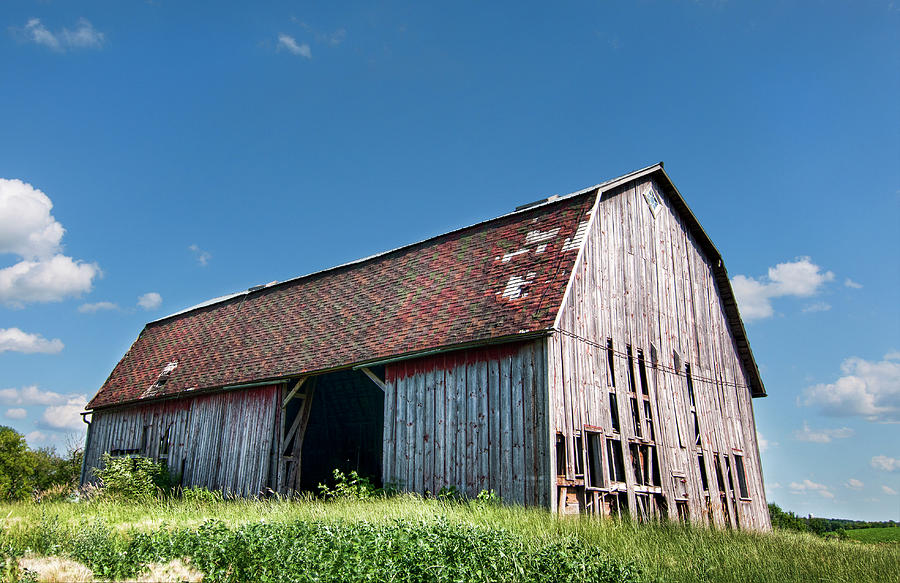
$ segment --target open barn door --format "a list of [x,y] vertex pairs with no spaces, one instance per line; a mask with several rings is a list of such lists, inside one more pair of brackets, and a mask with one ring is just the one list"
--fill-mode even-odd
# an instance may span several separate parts
[[345,473],[352,471],[370,479],[375,485],[381,485],[383,439],[384,393],[382,387],[383,367],[376,367],[372,370],[343,370],[305,378],[285,386],[279,425],[280,444],[278,470],[275,491],[284,494],[302,491],[316,491],[320,483],[330,482],[335,468]]
[[281,405],[281,416],[280,429],[281,433],[277,482],[275,491],[282,492],[295,491],[299,489],[299,481],[301,476],[303,444],[310,415],[318,377],[304,377],[296,381],[293,386],[289,385],[285,387],[285,395]]

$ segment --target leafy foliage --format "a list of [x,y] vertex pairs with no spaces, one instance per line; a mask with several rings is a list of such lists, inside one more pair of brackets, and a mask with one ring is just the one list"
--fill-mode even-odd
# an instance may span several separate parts
[[171,493],[174,482],[166,466],[144,457],[114,457],[105,452],[102,458],[102,468],[96,473],[103,486],[105,494],[130,500],[147,500],[158,495],[167,495]]
[[345,475],[340,469],[333,470],[333,480],[334,484],[332,488],[325,484],[318,484],[321,496],[326,499],[345,499],[362,500],[369,499],[381,493],[368,477],[361,476],[354,470]]
[[9,427],[0,426],[0,499],[7,501],[18,500],[28,495],[31,490],[31,481],[34,471],[28,447],[23,436]]
[[60,457],[51,447],[32,450],[28,447],[23,436],[12,428],[0,426],[0,500],[9,501],[21,500],[32,494],[38,499],[45,499],[44,493],[49,493],[51,498],[64,498],[76,486],[81,469],[82,451],[79,447],[72,447],[65,457]]

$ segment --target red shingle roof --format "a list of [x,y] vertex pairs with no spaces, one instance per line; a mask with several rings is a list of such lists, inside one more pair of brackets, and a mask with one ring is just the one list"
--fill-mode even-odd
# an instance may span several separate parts
[[[595,189],[453,232],[362,261],[293,280],[149,323],[88,405],[88,409],[176,394],[189,389],[211,389],[341,367],[443,347],[531,333],[551,328],[560,305],[597,191]],[[169,362],[179,363],[162,387],[148,392]]]

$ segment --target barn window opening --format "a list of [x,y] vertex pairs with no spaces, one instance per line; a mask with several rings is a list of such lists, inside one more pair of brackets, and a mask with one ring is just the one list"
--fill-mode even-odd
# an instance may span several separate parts
[[643,350],[638,349],[637,353],[638,361],[640,383],[643,395],[650,397],[649,396],[649,385],[645,359]]
[[661,486],[661,481],[656,452],[656,448],[651,445],[632,443],[630,446],[631,460],[636,484],[643,486]]
[[576,431],[574,434],[575,457],[574,464],[574,473],[576,478],[584,478],[584,448],[581,433]]
[[702,453],[697,456],[698,460],[699,472],[700,470],[701,489],[704,491],[709,491],[709,486],[708,479],[705,464],[704,456]]
[[627,360],[627,368],[629,387],[629,391],[632,393],[636,393],[636,385],[634,375],[634,360],[631,346],[627,344],[626,348]]
[[650,402],[646,399],[643,404],[644,406],[644,417],[647,429],[646,433],[650,441],[655,441],[655,434],[652,416],[652,408]]
[[689,507],[687,501],[676,501],[676,507],[678,519],[682,524],[689,524],[690,520]]
[[695,398],[694,388],[691,371],[691,367],[689,363],[685,363],[685,367],[686,381],[690,403],[692,407],[696,407]]
[[609,380],[612,387],[616,387],[614,356],[613,340],[611,338],[607,338],[607,361],[609,377]]
[[637,437],[642,437],[641,425],[638,406],[637,398],[631,396],[630,401],[631,405],[632,421],[634,433]]
[[612,431],[616,433],[621,433],[620,425],[618,407],[617,400],[617,396],[615,392],[610,392],[609,395],[610,417]]
[[611,482],[626,483],[624,458],[621,441],[617,439],[607,439],[607,445],[608,469]]
[[650,498],[649,494],[640,493],[635,495],[637,515],[637,519],[639,523],[647,523],[651,520]]
[[735,455],[734,457],[739,489],[740,498],[745,499],[749,499],[749,495],[745,473],[743,460],[743,456]]
[[694,410],[692,410],[693,424],[694,428],[695,440],[695,445],[702,446],[702,439],[700,430],[699,425],[697,412]]
[[601,433],[595,432],[586,432],[587,450],[587,468],[586,475],[588,488],[603,488],[603,462],[604,461],[602,449],[604,437]]
[[165,467],[168,467],[169,451],[169,444],[170,426],[166,426],[165,431],[161,434],[157,452],[157,461]]
[[556,442],[555,446],[556,450],[556,471],[558,476],[565,476],[566,472],[566,461],[567,457],[565,439],[564,435],[559,432],[556,435]]

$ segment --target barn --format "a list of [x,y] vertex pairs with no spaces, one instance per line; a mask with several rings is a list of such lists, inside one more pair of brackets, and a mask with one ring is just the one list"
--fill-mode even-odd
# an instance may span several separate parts
[[165,462],[185,486],[204,486],[240,496],[313,490],[336,469],[353,470],[406,491],[428,494],[451,488],[470,496],[492,489],[504,502],[550,508],[558,512],[668,519],[756,530],[770,529],[751,398],[766,395],[721,257],[660,163],[574,193],[529,203],[508,214],[391,251],[284,282],[253,287],[148,323],[85,409],[88,432],[82,481],[90,481],[103,453],[146,456]]

